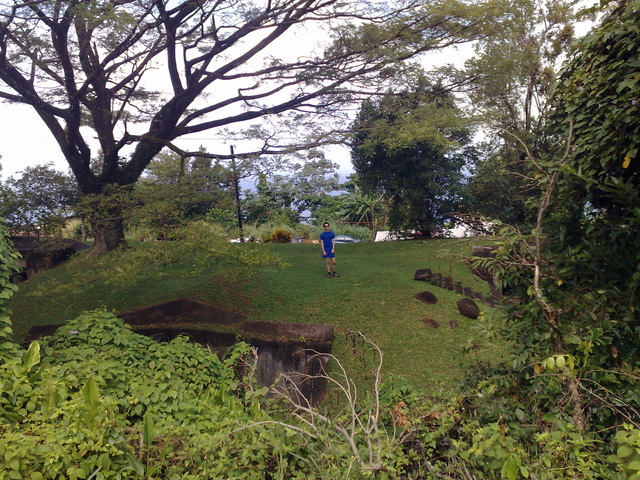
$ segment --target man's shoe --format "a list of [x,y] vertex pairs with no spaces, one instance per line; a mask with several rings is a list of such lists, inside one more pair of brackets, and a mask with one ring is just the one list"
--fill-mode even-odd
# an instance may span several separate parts
[[328,273],[327,276],[329,278],[333,277],[332,276],[331,273]]
[[335,272],[333,272],[333,277],[339,277],[339,275]]

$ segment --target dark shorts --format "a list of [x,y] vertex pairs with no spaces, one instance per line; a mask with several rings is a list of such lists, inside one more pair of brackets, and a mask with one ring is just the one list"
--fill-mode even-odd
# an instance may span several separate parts
[[323,258],[334,258],[336,254],[328,252],[326,255],[322,255]]

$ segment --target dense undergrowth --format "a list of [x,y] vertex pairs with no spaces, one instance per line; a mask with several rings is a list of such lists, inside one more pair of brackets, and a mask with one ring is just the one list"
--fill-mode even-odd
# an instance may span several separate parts
[[[586,386],[590,377],[575,355],[566,352],[533,359],[526,365],[505,364],[497,366],[480,364],[468,374],[464,389],[437,397],[426,395],[403,381],[380,375],[381,350],[368,340],[363,343],[377,360],[372,371],[370,389],[359,391],[341,368],[334,369],[335,388],[342,394],[342,408],[327,412],[266,395],[268,388],[258,388],[251,379],[251,349],[241,343],[222,361],[202,347],[181,338],[163,345],[134,333],[110,312],[99,310],[83,314],[40,343],[33,343],[26,352],[7,340],[2,345],[3,362],[0,368],[0,455],[5,459],[0,469],[0,478],[59,479],[317,478],[508,479],[637,478],[640,467],[640,430],[634,424],[635,400],[614,395],[611,391],[591,389],[602,401],[592,405],[592,413],[600,412],[601,421],[588,429],[574,421],[575,394],[586,398],[584,390],[571,390],[574,379]],[[625,378],[622,369],[610,374],[626,384],[626,395],[634,396],[638,378],[630,367]],[[3,279],[7,279],[16,258],[6,241],[3,245]],[[6,299],[13,293],[10,285],[2,292]],[[3,335],[11,333],[8,322]]]
[[[0,453],[0,479],[96,479],[283,478],[353,479],[370,478],[431,479],[640,480],[640,312],[638,307],[640,227],[637,94],[639,1],[620,3],[580,47],[559,81],[556,110],[560,123],[569,125],[563,154],[533,159],[524,145],[541,197],[533,236],[505,228],[495,257],[482,263],[518,294],[519,302],[483,321],[486,337],[510,344],[502,361],[479,361],[468,367],[461,388],[428,395],[403,380],[383,375],[381,364],[388,342],[373,322],[361,324],[387,342],[384,349],[359,334],[373,361],[369,388],[357,390],[337,356],[331,380],[342,399],[330,412],[295,404],[280,396],[269,397],[251,381],[251,350],[241,344],[223,361],[182,339],[162,345],[134,334],[110,313],[96,309],[69,322],[54,335],[23,350],[12,341],[7,301],[15,291],[8,279],[17,262],[3,227],[0,237]],[[343,300],[335,284],[324,283],[321,292]],[[149,245],[149,258],[165,258],[168,267],[173,261]],[[245,258],[255,268],[274,259]],[[265,295],[262,306],[285,300]],[[375,293],[384,301],[384,289]],[[383,260],[371,255],[371,263]]]

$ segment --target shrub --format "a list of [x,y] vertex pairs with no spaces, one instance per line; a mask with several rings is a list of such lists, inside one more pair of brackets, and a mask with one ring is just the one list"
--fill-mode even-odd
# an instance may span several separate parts
[[11,281],[13,274],[19,271],[18,264],[19,255],[15,250],[11,241],[9,233],[5,226],[4,219],[0,217],[0,363],[3,359],[11,357],[14,354],[16,349],[14,344],[9,341],[12,333],[9,308],[8,303],[17,287]]
[[372,230],[366,227],[361,226],[344,224],[340,224],[334,231],[338,234],[342,234],[349,235],[362,241],[372,241],[373,235]]
[[291,243],[292,237],[290,232],[282,229],[278,229],[268,236],[265,240],[268,243]]
[[272,420],[259,403],[267,389],[257,389],[251,381],[239,375],[250,351],[246,344],[238,344],[222,361],[206,349],[181,337],[169,343],[157,343],[147,337],[133,333],[129,327],[110,313],[95,311],[83,315],[63,326],[41,346],[35,341],[23,359],[18,357],[0,366],[0,383],[5,386],[0,395],[0,451],[4,460],[0,468],[0,478],[78,479],[163,478],[263,478],[262,472],[281,469],[283,478],[300,478],[296,471],[303,471],[295,454],[304,446],[288,443],[291,432],[266,426]]

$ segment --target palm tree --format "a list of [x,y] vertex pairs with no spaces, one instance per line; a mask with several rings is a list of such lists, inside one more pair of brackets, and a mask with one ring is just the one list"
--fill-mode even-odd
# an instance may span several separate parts
[[376,218],[383,214],[383,219],[382,226],[386,226],[386,222],[388,209],[386,202],[383,195],[375,196],[364,194],[359,186],[355,185],[354,192],[346,196],[343,200],[339,214],[343,219],[351,219],[356,218],[358,222],[364,222],[371,226],[373,234],[375,236],[376,226]]

